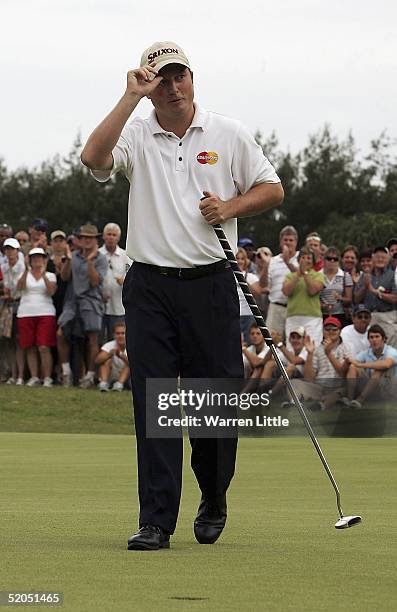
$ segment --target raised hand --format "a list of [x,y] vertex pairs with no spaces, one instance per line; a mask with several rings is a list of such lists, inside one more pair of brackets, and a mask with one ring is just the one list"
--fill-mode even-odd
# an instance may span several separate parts
[[154,91],[161,81],[162,77],[158,73],[155,68],[155,64],[153,63],[134,70],[130,70],[127,74],[127,81],[126,94],[130,94],[141,97],[148,96]]
[[309,335],[306,335],[304,341],[304,345],[306,349],[309,354],[314,353],[315,348],[315,344],[314,343],[311,339]]

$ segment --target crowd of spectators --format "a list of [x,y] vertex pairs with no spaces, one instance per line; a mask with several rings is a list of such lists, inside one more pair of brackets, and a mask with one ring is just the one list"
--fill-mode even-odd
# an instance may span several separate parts
[[[378,390],[383,395],[390,394],[397,379],[397,237],[360,254],[354,245],[348,245],[340,252],[335,246],[326,246],[317,232],[310,233],[299,247],[298,232],[292,225],[281,229],[279,240],[280,252],[274,256],[269,247],[256,247],[250,238],[240,238],[236,258],[271,332],[280,357],[300,396],[318,409],[326,409],[339,400],[341,404],[359,407]],[[0,225],[0,377],[7,384],[52,387],[54,383],[119,391],[129,386],[129,366],[126,350],[122,284],[132,261],[119,245],[121,230],[116,223],[108,223],[100,234],[95,225],[87,222],[67,236],[63,229],[55,229],[49,235],[46,220],[36,218],[27,230],[15,231],[7,224]],[[266,384],[273,394],[284,394],[285,404],[290,403],[276,365],[242,293],[238,287],[244,367],[249,385]]]
[[[116,223],[108,223],[101,234],[94,224],[87,223],[76,229],[68,237],[62,229],[53,230],[48,237],[46,220],[34,219],[27,233],[22,230],[15,233],[9,225],[0,225],[0,337],[1,351],[0,374],[5,384],[52,387],[55,381],[67,387],[75,383],[84,388],[98,386],[101,391],[120,391],[129,385],[129,371],[125,343],[124,309],[122,303],[122,285],[131,262],[126,253],[119,245],[122,230]],[[104,244],[99,246],[101,236]]]
[[[294,379],[294,386],[301,399],[313,410],[325,410],[337,404],[359,408],[370,398],[392,399],[397,389],[397,238],[390,238],[386,243],[360,253],[354,245],[347,245],[341,252],[334,246],[326,246],[317,232],[309,234],[298,249],[298,233],[293,226],[285,226],[280,233],[280,253],[274,256],[261,256],[264,248],[256,249],[254,243],[245,237],[239,241],[239,254],[237,261],[242,271],[249,270],[247,280],[255,297],[260,293],[259,306],[270,331],[280,358],[290,377]],[[247,313],[241,308],[241,326],[245,375],[249,380],[246,389],[252,389],[259,384],[264,385],[272,395],[283,393],[285,407],[291,403],[272,354],[266,345],[255,320],[250,320],[247,332]],[[250,261],[250,268],[245,261],[243,252],[248,243],[250,248],[246,253]]]

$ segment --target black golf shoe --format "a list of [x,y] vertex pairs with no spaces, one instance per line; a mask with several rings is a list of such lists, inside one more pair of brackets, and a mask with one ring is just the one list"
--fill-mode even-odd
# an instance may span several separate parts
[[226,494],[213,498],[210,497],[203,494],[194,523],[194,533],[197,541],[201,544],[213,544],[220,536],[226,523],[227,513]]
[[139,530],[139,531],[131,536],[128,541],[128,550],[157,550],[170,547],[169,534],[165,533],[160,527],[152,525],[144,525]]

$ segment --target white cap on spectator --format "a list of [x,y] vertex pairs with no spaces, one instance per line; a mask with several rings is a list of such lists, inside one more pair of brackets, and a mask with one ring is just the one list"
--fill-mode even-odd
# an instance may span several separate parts
[[47,255],[43,248],[37,247],[35,247],[29,251],[29,257],[38,254],[46,257]]
[[4,241],[3,245],[3,249],[4,248],[8,246],[11,247],[15,249],[20,249],[20,245],[19,241],[15,238],[8,238]]
[[298,326],[290,331],[290,335],[294,333],[298,334],[300,337],[304,337],[306,333],[305,328],[302,326]]

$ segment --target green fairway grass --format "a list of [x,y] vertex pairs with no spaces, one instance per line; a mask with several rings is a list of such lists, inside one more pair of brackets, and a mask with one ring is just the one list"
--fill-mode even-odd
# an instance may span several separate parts
[[[131,393],[126,391],[121,393],[112,392],[102,393],[96,389],[86,390],[56,386],[52,389],[19,387],[0,385],[0,431],[11,432],[75,433],[112,434],[133,434],[133,422]],[[361,437],[387,435],[397,435],[397,408],[395,401],[358,411],[339,406],[329,411],[309,413],[310,419],[318,434]],[[283,430],[261,428],[255,432],[263,436],[272,435],[307,435],[300,416],[296,409],[280,410],[279,403],[275,402],[273,414],[280,414],[290,420],[290,426]]]
[[229,495],[229,517],[224,534],[214,546],[197,545],[191,526],[200,499],[187,459],[180,518],[170,550],[151,552],[127,552],[125,543],[137,524],[136,471],[134,440],[133,436],[19,433],[0,433],[1,516],[0,531],[1,551],[0,590],[43,590],[64,592],[64,604],[61,609],[74,612],[109,611],[258,611],[395,611],[397,597],[395,536],[397,520],[397,492],[395,484],[397,463],[396,439],[374,439],[322,438],[321,443],[341,488],[343,508],[346,514],[363,514],[363,525],[339,532],[333,527],[337,517],[334,493],[308,438],[244,439],[240,441],[237,470]]
[[127,391],[102,393],[96,389],[90,390],[56,387],[48,389],[41,387],[31,388],[0,385],[0,431],[30,432],[129,434],[133,433],[132,403],[131,393]]

